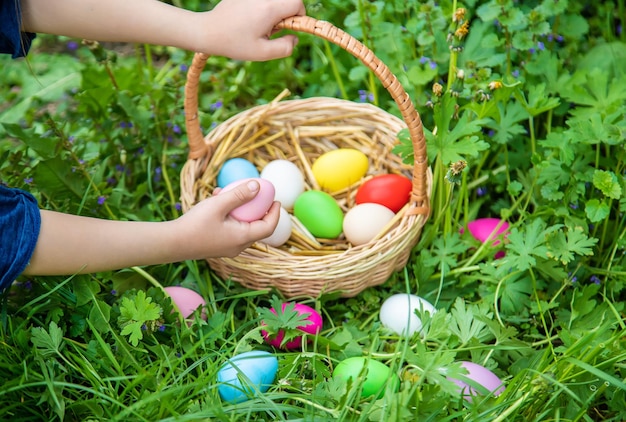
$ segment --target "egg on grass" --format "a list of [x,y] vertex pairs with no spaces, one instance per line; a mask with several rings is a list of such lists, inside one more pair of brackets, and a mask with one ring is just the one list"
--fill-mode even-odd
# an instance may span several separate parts
[[411,336],[417,332],[421,332],[423,327],[422,321],[416,312],[428,312],[431,316],[435,314],[436,308],[428,301],[416,295],[403,293],[399,294],[395,294],[387,298],[383,303],[380,310],[379,317],[382,325],[399,335]]
[[278,370],[278,359],[272,354],[265,351],[254,350],[239,354],[231,358],[221,366],[217,374],[218,386],[218,393],[224,401],[235,404],[248,400],[259,394],[265,393],[273,384]]
[[503,392],[505,388],[503,383],[498,376],[488,369],[481,365],[467,361],[462,361],[461,366],[467,370],[467,374],[464,375],[464,379],[449,377],[447,378],[452,381],[458,386],[458,390],[467,401],[472,402],[473,398],[484,393],[490,393],[497,396]]
[[333,371],[332,377],[336,379],[344,379],[347,383],[351,381],[353,385],[359,383],[361,388],[361,396],[365,398],[374,396],[379,399],[385,394],[387,382],[391,384],[390,388],[394,391],[398,391],[400,384],[399,376],[391,371],[390,367],[379,361],[364,357],[350,357],[340,362]]
[[193,320],[195,311],[201,307],[201,311],[200,315],[203,320],[207,320],[205,305],[206,307],[206,302],[200,294],[191,289],[180,286],[168,286],[164,288],[165,293],[169,296],[184,319],[188,319]]
[[[283,303],[281,306],[283,312],[289,305],[293,305],[293,310],[297,312],[300,315],[306,315],[306,320],[310,322],[305,325],[299,326],[296,328],[304,333],[313,335],[317,334],[322,330],[323,322],[321,315],[316,310],[309,306],[304,304],[292,302],[293,303]],[[276,335],[272,336],[266,331],[262,330],[261,332],[265,341],[269,344],[277,348],[283,347],[287,349],[295,349],[301,347],[302,343],[302,336],[299,336],[282,345],[283,340],[285,336],[285,332],[281,329]],[[275,314],[276,314],[275,308],[271,308],[270,311]]]

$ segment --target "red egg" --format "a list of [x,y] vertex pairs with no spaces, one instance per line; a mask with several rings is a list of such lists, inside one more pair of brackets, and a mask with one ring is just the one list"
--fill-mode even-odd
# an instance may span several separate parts
[[386,174],[373,177],[361,185],[358,190],[355,198],[356,204],[369,203],[377,203],[385,206],[395,213],[401,210],[404,206],[409,201],[412,188],[412,183],[410,179],[404,176],[396,174]]

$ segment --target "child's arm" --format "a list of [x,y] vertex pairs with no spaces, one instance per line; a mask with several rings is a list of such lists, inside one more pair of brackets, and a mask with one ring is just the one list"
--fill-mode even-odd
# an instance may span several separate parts
[[258,183],[254,189],[242,186],[204,200],[178,219],[166,222],[144,222],[112,221],[41,210],[41,229],[34,252],[23,274],[38,275],[64,275],[78,273],[88,273],[137,266],[169,263],[190,259],[202,259],[210,257],[235,256],[255,241],[270,236],[277,224],[280,205],[275,203],[263,219],[250,223],[240,222],[229,216],[229,212],[252,199],[258,191]]
[[135,42],[171,46],[193,51],[245,60],[266,60],[289,56],[297,41],[295,36],[289,35],[269,40],[274,27],[280,20],[296,15],[305,15],[305,10],[302,0],[224,0],[209,12],[192,12],[169,5],[156,0],[22,0],[22,27],[24,31],[46,33],[102,41]]

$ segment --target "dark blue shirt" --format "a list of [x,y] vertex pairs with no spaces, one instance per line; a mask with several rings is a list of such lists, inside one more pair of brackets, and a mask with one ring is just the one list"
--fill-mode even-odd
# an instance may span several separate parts
[[24,57],[28,52],[35,34],[21,31],[21,8],[19,0],[0,0],[0,53],[7,54],[11,54],[13,58]]
[[17,189],[11,189],[0,185],[0,292],[10,286],[13,282],[24,270],[28,264],[36,246],[41,224],[41,219],[37,201],[30,193]]
[[[37,202],[31,194],[18,189],[11,189],[0,185],[0,292],[8,288],[27,266],[34,251],[40,230],[41,220]],[[11,54],[13,58],[22,57],[27,54],[35,34],[21,32],[21,9],[19,0],[0,0],[0,54]]]

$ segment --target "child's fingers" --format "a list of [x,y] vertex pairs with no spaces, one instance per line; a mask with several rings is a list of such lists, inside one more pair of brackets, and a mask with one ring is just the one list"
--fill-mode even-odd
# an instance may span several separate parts
[[215,197],[221,201],[223,205],[225,213],[229,213],[233,210],[252,200],[257,194],[260,188],[258,181],[252,180],[245,183],[242,183],[227,191],[219,191],[221,192]]

